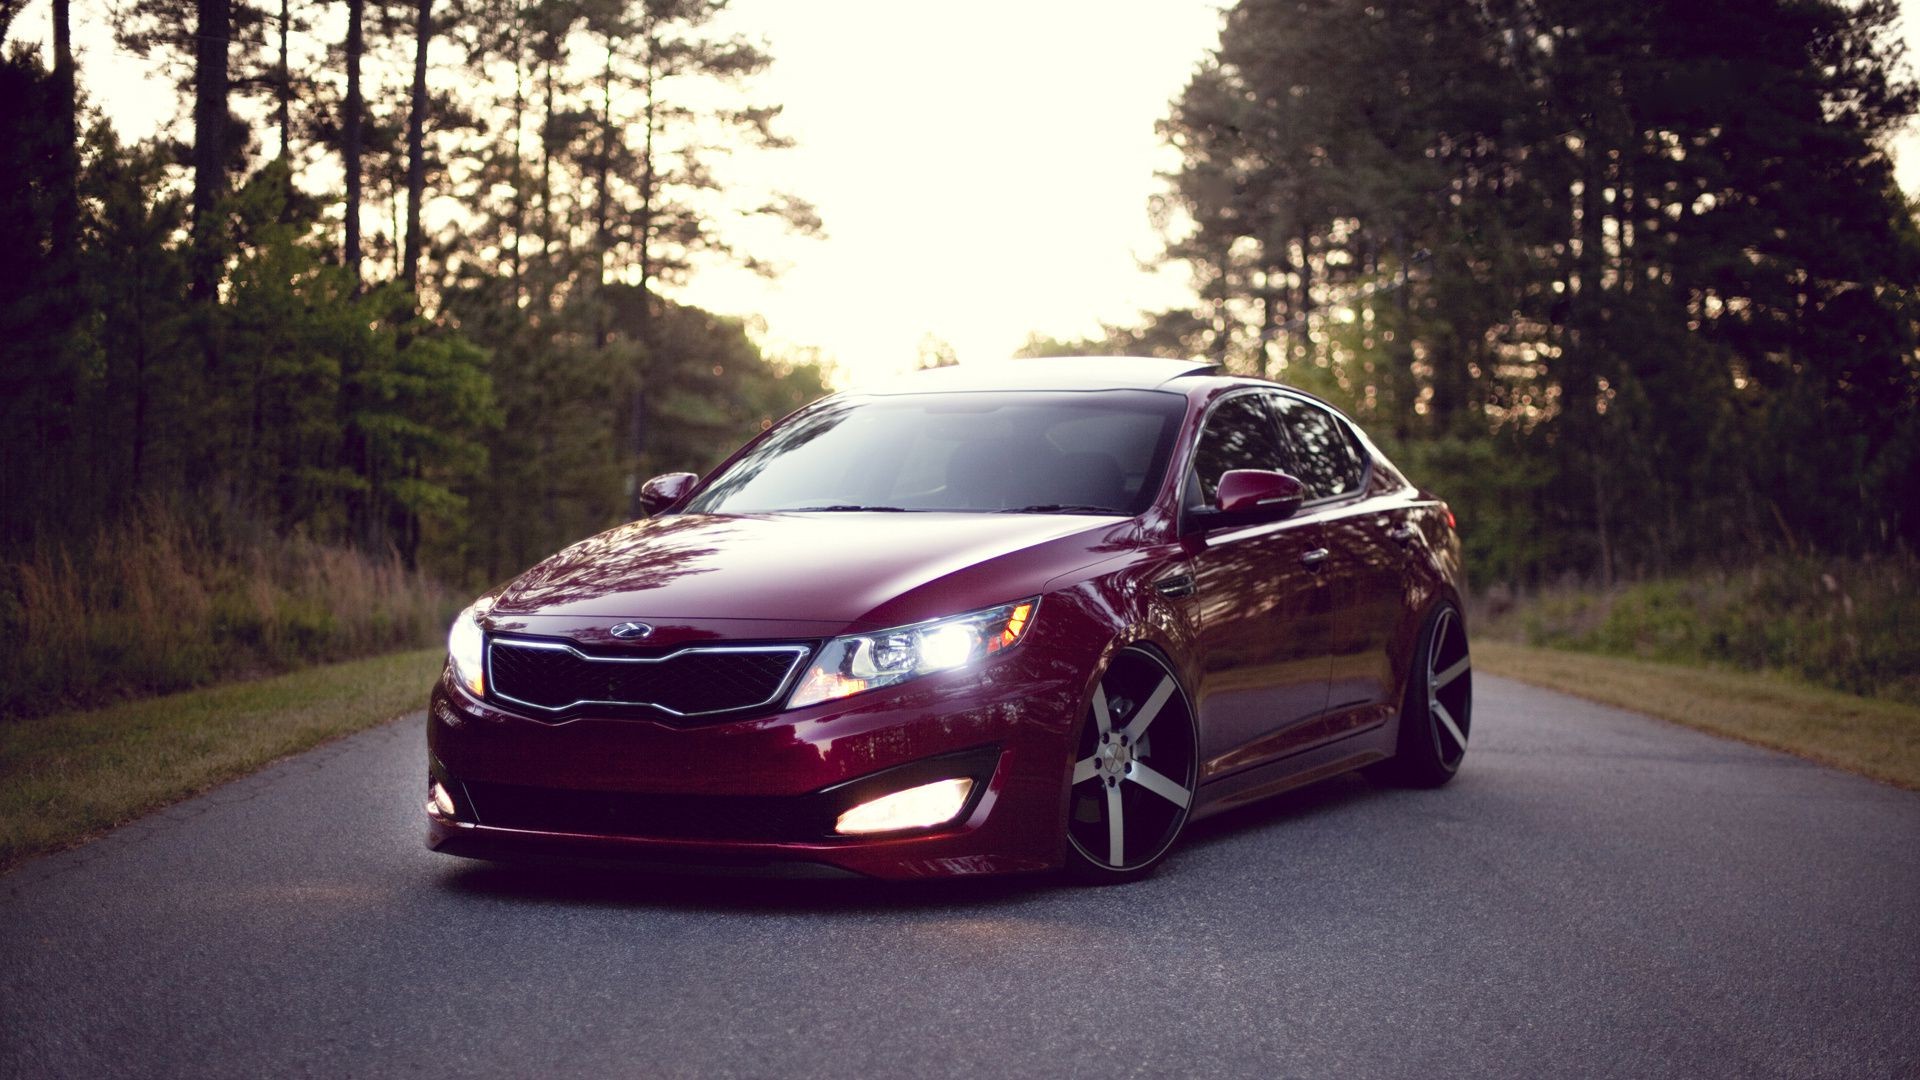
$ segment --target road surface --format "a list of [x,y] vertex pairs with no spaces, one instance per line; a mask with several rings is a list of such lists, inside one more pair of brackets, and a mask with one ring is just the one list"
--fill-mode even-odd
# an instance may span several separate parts
[[1197,827],[1152,881],[1088,890],[1027,883],[909,888],[852,883],[637,879],[495,868],[429,854],[420,844],[424,738],[418,718],[382,727],[290,761],[0,879],[0,1076],[972,1076],[1920,1076],[1920,796],[1628,713],[1482,676],[1471,757],[1455,784],[1438,792],[1393,791],[1345,777]]

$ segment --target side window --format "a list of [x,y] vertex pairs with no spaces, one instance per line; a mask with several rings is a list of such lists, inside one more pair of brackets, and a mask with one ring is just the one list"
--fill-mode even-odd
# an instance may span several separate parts
[[1197,480],[1199,505],[1212,506],[1221,475],[1233,469],[1280,470],[1284,468],[1285,454],[1267,404],[1268,393],[1246,393],[1229,398],[1216,407],[1207,420],[1196,448],[1192,475],[1188,484],[1189,504],[1193,505],[1194,487]]
[[1365,465],[1352,439],[1334,416],[1322,408],[1297,399],[1280,398],[1278,405],[1291,450],[1291,467],[1286,469],[1305,483],[1310,499],[1328,498],[1356,491],[1364,480]]

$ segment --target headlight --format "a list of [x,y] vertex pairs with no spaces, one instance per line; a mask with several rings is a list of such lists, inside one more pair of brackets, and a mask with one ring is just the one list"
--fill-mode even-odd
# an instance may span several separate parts
[[456,679],[470,692],[476,696],[483,696],[485,691],[484,660],[484,634],[477,620],[493,607],[494,597],[483,597],[461,612],[454,621],[449,633],[448,650]]
[[1012,647],[1021,640],[1037,609],[1037,598],[975,613],[874,633],[836,638],[825,646],[792,695],[788,708],[797,708],[903,682],[917,676],[965,667]]

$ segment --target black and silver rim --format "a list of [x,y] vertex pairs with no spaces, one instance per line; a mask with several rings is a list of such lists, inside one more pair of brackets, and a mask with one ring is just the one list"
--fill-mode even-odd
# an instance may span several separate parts
[[1083,726],[1072,774],[1067,835],[1079,854],[1092,864],[1116,871],[1134,870],[1158,859],[1174,841],[1190,810],[1197,771],[1197,747],[1191,710],[1170,669],[1153,653],[1130,649],[1118,654],[1094,691],[1090,717]]
[[1456,770],[1466,752],[1471,722],[1471,673],[1465,629],[1456,611],[1450,607],[1442,610],[1434,625],[1426,656],[1427,709],[1441,764],[1449,771]]

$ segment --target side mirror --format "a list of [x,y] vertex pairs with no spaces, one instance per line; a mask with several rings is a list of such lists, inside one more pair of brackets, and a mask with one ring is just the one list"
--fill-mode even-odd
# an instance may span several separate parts
[[640,490],[640,506],[648,517],[654,516],[685,498],[698,482],[698,475],[687,472],[676,472],[655,477],[645,482]]
[[1207,529],[1281,521],[1295,514],[1305,499],[1305,488],[1301,481],[1287,474],[1265,470],[1228,470],[1220,479],[1213,508],[1198,511],[1190,515],[1196,528]]

